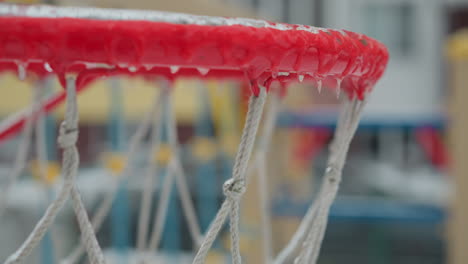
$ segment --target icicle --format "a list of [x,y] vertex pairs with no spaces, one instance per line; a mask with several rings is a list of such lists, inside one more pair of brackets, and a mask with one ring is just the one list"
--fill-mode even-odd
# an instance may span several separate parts
[[27,65],[22,63],[18,63],[18,79],[22,81],[24,81],[26,78],[26,71]]
[[144,68],[148,71],[150,71],[153,67],[154,66],[148,65],[144,65]]
[[318,80],[317,83],[317,89],[319,93],[321,93],[322,87],[322,80]]
[[337,99],[339,98],[341,91],[341,85],[342,79],[338,78],[336,78],[337,83],[336,88],[336,95]]
[[130,72],[135,73],[137,70],[138,69],[134,66],[130,66],[128,69]]
[[50,73],[54,71],[53,70],[49,63],[45,62],[47,63],[44,63],[44,68],[46,71]]
[[298,75],[298,79],[300,83],[301,82],[302,83],[304,79],[304,75]]
[[289,72],[278,72],[278,76],[289,76],[290,75]]
[[204,76],[208,74],[210,70],[208,68],[204,68],[200,67],[196,69],[200,72],[200,74]]
[[178,66],[170,66],[170,72],[173,74],[177,73],[179,71],[180,67]]
[[[101,69],[99,68],[106,69],[114,69],[115,67],[115,66],[103,63],[83,63],[88,70],[91,69]],[[125,68],[124,67],[126,66],[119,65],[119,67]]]

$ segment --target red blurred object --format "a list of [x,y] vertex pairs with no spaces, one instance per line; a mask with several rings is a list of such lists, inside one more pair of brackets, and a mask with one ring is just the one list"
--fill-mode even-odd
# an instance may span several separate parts
[[295,135],[295,146],[294,153],[295,158],[304,164],[310,164],[310,160],[313,160],[328,142],[333,132],[328,129],[324,128],[325,129],[310,129],[302,130]]
[[425,152],[431,163],[439,169],[443,170],[447,169],[449,156],[444,142],[440,134],[436,129],[432,128],[420,128],[415,131],[417,141],[418,141],[422,148]]

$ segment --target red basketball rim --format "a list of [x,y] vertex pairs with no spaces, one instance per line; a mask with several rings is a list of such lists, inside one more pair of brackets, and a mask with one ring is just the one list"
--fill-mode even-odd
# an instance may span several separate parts
[[[388,59],[388,52],[383,44],[364,35],[342,30],[333,30],[300,25],[282,24],[250,19],[210,17],[161,12],[39,6],[24,6],[0,4],[0,70],[23,71],[41,76],[56,74],[62,79],[66,73],[78,73],[79,87],[100,76],[118,74],[173,77],[182,76],[195,76],[203,78],[225,78],[246,79],[252,83],[254,93],[258,92],[258,85],[268,87],[275,80],[286,83],[308,80],[325,83],[330,87],[337,86],[347,92],[350,97],[364,98],[384,72]],[[0,125],[0,141],[3,136],[4,127]],[[56,100],[47,107],[57,104]]]

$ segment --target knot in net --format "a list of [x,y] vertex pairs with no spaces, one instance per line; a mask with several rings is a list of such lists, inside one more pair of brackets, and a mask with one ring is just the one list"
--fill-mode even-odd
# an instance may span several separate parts
[[78,139],[78,135],[79,133],[77,128],[70,130],[68,130],[66,122],[65,121],[61,123],[59,130],[59,134],[58,139],[57,141],[60,147],[60,148],[65,149],[75,146],[76,143]]
[[228,180],[223,184],[223,192],[225,196],[229,199],[239,200],[245,192],[246,190],[246,185],[245,180],[239,179],[234,179],[232,178]]

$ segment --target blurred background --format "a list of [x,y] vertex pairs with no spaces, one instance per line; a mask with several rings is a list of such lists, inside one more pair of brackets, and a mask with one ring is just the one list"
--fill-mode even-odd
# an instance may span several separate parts
[[[170,0],[56,0],[43,2],[55,5],[108,7],[171,11],[205,15],[260,18],[274,21],[350,30],[364,33],[383,42],[389,48],[390,60],[387,71],[371,95],[359,128],[351,146],[339,195],[330,212],[330,220],[319,264],[351,263],[386,264],[442,263],[465,264],[468,258],[468,171],[467,153],[468,141],[468,89],[468,0]],[[329,143],[335,126],[338,101],[334,91],[318,92],[314,85],[305,83],[290,88],[286,96],[269,158],[271,211],[273,218],[273,244],[276,253],[288,242],[313,198],[325,167]],[[174,99],[179,137],[183,149],[182,158],[201,225],[206,228],[223,199],[222,182],[230,177],[230,171],[245,113],[248,90],[240,83],[190,80],[177,80]],[[81,167],[78,182],[91,216],[113,178],[111,174],[121,169],[128,140],[150,105],[158,86],[142,79],[119,78],[95,83],[79,97],[81,115],[79,147],[81,155]],[[35,154],[31,149],[29,163],[11,192],[7,209],[0,222],[0,259],[4,259],[23,241],[46,207],[48,196],[42,185],[55,189],[59,155],[55,139],[63,107],[46,117],[44,134],[34,133],[32,146],[41,136],[46,140],[49,182],[45,183],[36,177]],[[103,229],[98,232],[98,238],[108,254],[122,257],[135,247],[136,229],[140,199],[142,166],[121,188]],[[29,263],[52,263],[66,255],[77,242],[79,231],[71,209],[67,207],[56,222],[50,240],[45,240]],[[261,263],[261,246],[257,182],[253,179],[244,199],[241,232],[242,251],[246,263]],[[193,251],[177,194],[173,192],[160,251],[175,264]],[[5,118],[31,104],[31,87],[38,82],[30,78],[25,82],[18,81],[16,74],[6,73],[0,75],[0,117]],[[5,176],[12,167],[19,138],[14,138],[0,145],[0,173]],[[209,259],[209,263],[224,263],[229,252],[229,237],[224,233]],[[162,164],[161,175],[167,162],[167,153],[157,153],[154,161]],[[49,94],[60,89],[54,79],[46,84]],[[37,4],[42,1],[29,0],[8,2]],[[140,157],[145,160],[144,154],[152,150],[142,149]]]

